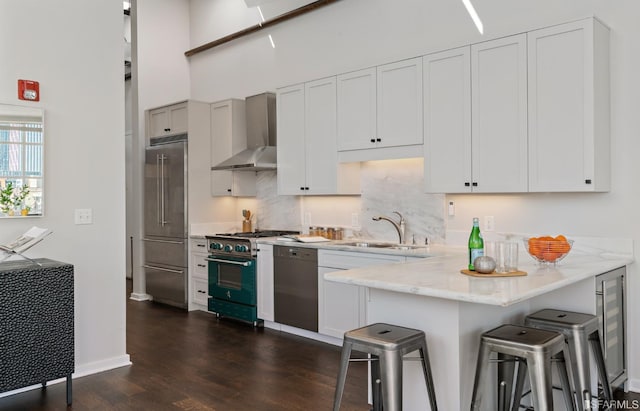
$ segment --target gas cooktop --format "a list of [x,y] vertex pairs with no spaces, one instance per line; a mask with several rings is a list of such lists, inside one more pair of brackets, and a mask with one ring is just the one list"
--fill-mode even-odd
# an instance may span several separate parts
[[243,232],[219,234],[207,236],[209,253],[218,257],[238,257],[249,258],[257,256],[256,238],[277,237],[284,235],[299,234],[299,231],[281,230],[259,230],[252,232]]
[[217,234],[214,236],[223,237],[251,238],[277,237],[283,235],[300,234],[300,231],[283,230],[259,230],[261,231],[247,232],[227,233]]

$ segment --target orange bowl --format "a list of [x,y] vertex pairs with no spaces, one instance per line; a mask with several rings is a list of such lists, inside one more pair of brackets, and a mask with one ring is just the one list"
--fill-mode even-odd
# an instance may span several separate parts
[[541,237],[524,238],[524,245],[526,250],[533,259],[541,263],[550,264],[556,263],[564,258],[570,251],[573,245],[573,240],[569,240],[562,236],[553,237],[547,236]]

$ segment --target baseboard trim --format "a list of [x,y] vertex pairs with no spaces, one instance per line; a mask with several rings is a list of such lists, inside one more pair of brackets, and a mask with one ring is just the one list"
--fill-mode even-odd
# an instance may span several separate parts
[[628,382],[628,387],[627,385],[628,391],[629,391],[637,393],[640,393],[640,379],[629,379]]
[[121,367],[133,365],[128,354],[125,355],[118,357],[111,358],[77,366],[75,371],[72,377],[77,378],[110,370]]
[[131,293],[130,295],[130,299],[136,301],[144,301],[151,300],[151,296],[149,294],[141,293]]
[[[76,366],[76,370],[72,375],[72,379],[78,378],[106,371],[113,369],[132,365],[129,354],[127,354],[122,356],[78,366]],[[0,393],[0,398],[1,398],[35,389],[39,389],[43,386],[40,383],[35,385],[29,386],[14,390]],[[66,378],[60,378],[55,380],[47,381],[47,386],[54,384],[62,383],[66,382]]]
[[282,324],[269,321],[264,321],[264,327],[267,328],[295,335],[337,346],[342,346],[342,339],[337,338],[298,328]]

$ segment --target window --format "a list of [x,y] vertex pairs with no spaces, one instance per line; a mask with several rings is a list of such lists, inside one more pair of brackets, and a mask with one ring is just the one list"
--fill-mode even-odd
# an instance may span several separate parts
[[25,215],[42,215],[43,211],[43,123],[41,110],[24,107],[0,105],[0,216],[7,217]]

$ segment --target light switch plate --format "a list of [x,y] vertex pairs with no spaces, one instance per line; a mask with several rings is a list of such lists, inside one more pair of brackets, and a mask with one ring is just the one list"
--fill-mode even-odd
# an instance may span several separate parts
[[351,216],[351,226],[355,228],[359,227],[360,226],[359,217],[359,213],[352,213]]
[[74,220],[76,225],[88,224],[92,224],[93,223],[92,218],[92,209],[88,208],[90,209],[75,209],[75,218]]
[[484,219],[484,227],[483,231],[491,232],[495,230],[495,221],[494,216],[485,216]]

